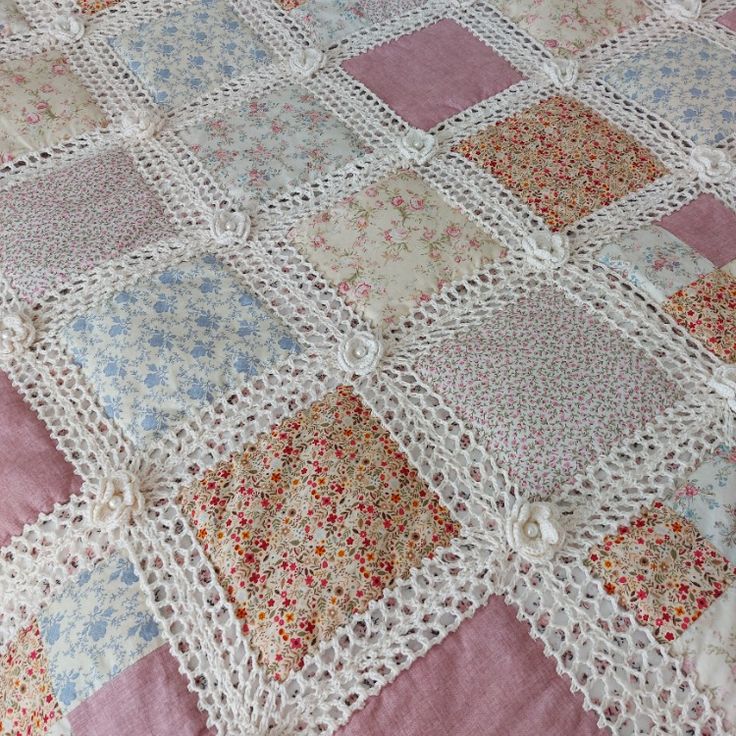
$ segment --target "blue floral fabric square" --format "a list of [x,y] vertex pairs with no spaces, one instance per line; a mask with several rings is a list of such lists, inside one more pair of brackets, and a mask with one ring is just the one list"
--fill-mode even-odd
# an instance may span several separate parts
[[153,439],[194,411],[201,409],[224,392],[236,387],[300,350],[298,343],[281,322],[262,308],[257,299],[246,291],[233,272],[223,266],[211,255],[173,267],[118,294],[93,311],[78,316],[63,330],[62,337],[70,354],[92,386],[98,391],[105,412],[119,424],[137,444]]
[[67,713],[118,674],[164,643],[157,624],[149,611],[134,568],[129,561],[120,557],[113,557],[76,576],[62,592],[54,597],[38,619],[40,631],[49,665],[49,672],[53,688],[63,712]]
[[263,43],[237,16],[226,0],[195,0],[189,6],[138,26],[108,40],[150,93],[157,104],[167,107],[181,106],[191,101],[193,96],[204,95],[227,81],[244,75],[271,62],[271,56]]
[[617,65],[615,69],[603,77],[612,87],[661,116],[699,144],[714,144],[731,135],[736,129],[736,55],[700,36],[685,35],[650,48]]

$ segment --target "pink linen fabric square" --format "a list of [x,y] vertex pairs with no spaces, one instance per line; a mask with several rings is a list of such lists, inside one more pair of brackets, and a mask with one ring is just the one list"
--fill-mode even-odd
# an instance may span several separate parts
[[702,194],[679,210],[663,218],[659,225],[676,237],[696,250],[718,267],[725,265],[736,258],[736,214],[710,194]]
[[215,736],[215,730],[207,728],[205,715],[197,708],[197,695],[188,690],[185,676],[179,672],[176,661],[166,646],[161,646],[128,668],[69,713],[68,718],[74,736],[182,736]]
[[516,619],[514,611],[498,596],[493,596],[487,605],[414,664],[377,695],[369,699],[364,709],[358,712],[335,736],[523,736],[590,736],[602,734],[592,713],[584,711],[582,695],[571,693],[568,680],[556,674],[553,660],[545,657],[542,645],[530,637],[526,625]]
[[6,545],[12,536],[19,534],[25,524],[34,522],[40,513],[50,512],[56,502],[63,503],[81,487],[81,481],[56,447],[44,425],[24,402],[5,374],[0,371],[0,546]]
[[720,16],[717,20],[720,24],[728,28],[733,31],[736,31],[736,8]]
[[429,26],[374,48],[343,63],[343,68],[377,95],[410,125],[428,131],[439,123],[500,92],[523,79],[522,75],[503,58],[470,32],[454,21],[442,20]]

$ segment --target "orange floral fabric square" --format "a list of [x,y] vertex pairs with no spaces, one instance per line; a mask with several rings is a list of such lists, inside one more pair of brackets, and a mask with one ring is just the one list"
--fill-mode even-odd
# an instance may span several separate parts
[[634,612],[639,622],[652,628],[655,635],[662,642],[672,641],[690,627],[736,578],[736,569],[702,536],[691,522],[657,501],[627,526],[619,527],[618,534],[605,536],[602,545],[590,549],[586,562],[596,576],[602,579],[607,592],[617,597],[620,604]]
[[723,270],[717,270],[703,276],[688,286],[678,291],[667,299],[663,305],[664,310],[673,316],[679,324],[687,329],[689,333],[702,341],[707,348],[728,363],[736,363],[736,278]]
[[427,487],[379,421],[350,388],[343,387],[264,434],[240,455],[218,465],[181,493],[178,501],[199,537],[265,669],[279,681],[301,667],[305,656],[334,634],[337,628],[359,613],[440,547],[448,545],[459,529],[435,494]]
[[38,623],[34,621],[28,628],[23,630],[0,659],[0,702],[2,706],[0,713],[0,734],[7,734],[11,736],[36,736],[49,733],[54,724],[62,719],[63,715],[59,704],[52,691],[47,659],[43,646]]
[[555,96],[479,132],[453,147],[452,151],[458,153],[489,172],[540,216],[552,230],[559,230],[649,184],[668,172],[651,152],[590,108],[571,98]]
[[77,0],[78,3],[81,9],[84,14],[91,15],[121,2],[121,0]]

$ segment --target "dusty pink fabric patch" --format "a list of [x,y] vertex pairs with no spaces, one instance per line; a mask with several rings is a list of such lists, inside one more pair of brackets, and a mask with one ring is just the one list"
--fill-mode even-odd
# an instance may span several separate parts
[[726,13],[718,18],[717,22],[726,27],[736,32],[736,8]]
[[187,689],[186,679],[178,670],[177,663],[166,646],[161,646],[129,667],[69,713],[68,717],[74,736],[120,736],[125,733],[134,736],[215,736],[215,730],[207,728],[205,715],[197,708],[197,696]]
[[429,26],[374,48],[343,63],[343,68],[385,102],[410,125],[427,130],[481,101],[498,93],[523,79],[519,72],[478,38],[454,21],[442,20]]
[[712,195],[703,193],[690,203],[674,213],[663,218],[659,224],[673,235],[689,245],[711,261],[718,268],[736,259],[736,215]]
[[80,488],[81,481],[56,447],[44,425],[24,402],[5,374],[0,371],[0,546],[7,544],[10,538],[22,531],[24,524],[34,522],[39,514],[50,511],[56,502],[64,502]]
[[485,607],[389,685],[368,701],[365,708],[356,714],[335,736],[455,736],[477,734],[512,736],[586,736],[606,733],[597,727],[595,717],[583,709],[583,696],[570,692],[568,680],[557,675],[553,661],[544,656],[542,645],[530,637],[527,627],[516,619],[514,611],[498,596],[493,596]]

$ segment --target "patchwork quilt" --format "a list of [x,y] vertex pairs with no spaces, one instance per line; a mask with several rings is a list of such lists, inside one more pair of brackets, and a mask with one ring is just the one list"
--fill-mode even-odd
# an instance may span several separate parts
[[635,736],[726,736],[736,727],[736,0],[0,0],[0,735],[5,736]]

